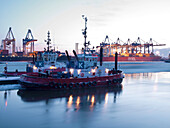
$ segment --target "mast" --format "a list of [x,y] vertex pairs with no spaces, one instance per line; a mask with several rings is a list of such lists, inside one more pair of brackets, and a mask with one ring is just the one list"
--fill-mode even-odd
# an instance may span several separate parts
[[85,29],[81,30],[84,31],[82,33],[84,36],[84,47],[85,47],[84,51],[87,51],[88,49],[89,41],[88,43],[86,42],[87,36],[87,16],[86,18],[83,14],[82,17],[85,21]]
[[47,42],[47,52],[51,51],[50,50],[50,46],[51,42],[49,41],[51,41],[50,36],[50,32],[48,30],[47,36],[47,40],[44,41]]

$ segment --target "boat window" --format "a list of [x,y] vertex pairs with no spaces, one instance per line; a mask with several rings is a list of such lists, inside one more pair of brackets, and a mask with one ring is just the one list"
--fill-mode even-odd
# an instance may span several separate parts
[[44,55],[44,61],[48,61],[48,56]]
[[49,62],[51,60],[51,56],[49,56],[48,60],[49,58]]

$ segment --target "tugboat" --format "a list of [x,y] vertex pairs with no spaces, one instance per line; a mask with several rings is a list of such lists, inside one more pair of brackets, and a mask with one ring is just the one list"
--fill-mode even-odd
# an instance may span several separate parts
[[45,48],[43,54],[42,52],[38,52],[35,57],[33,55],[33,61],[27,64],[26,69],[26,71],[24,72],[18,72],[17,68],[15,72],[7,72],[7,67],[8,66],[4,67],[4,75],[11,76],[19,76],[23,74],[28,74],[36,72],[46,73],[49,72],[47,73],[54,72],[52,73],[56,72],[59,72],[66,71],[66,64],[61,62],[59,62],[57,61],[58,55],[54,50],[55,49],[51,49],[50,51],[50,46],[49,46],[51,43],[50,34],[49,30],[48,33],[47,40],[44,41],[46,41],[48,46],[46,50]]
[[[117,58],[118,54],[116,52],[115,59],[115,66],[116,67],[111,70],[104,67],[102,65],[103,50],[101,46],[100,53],[100,66],[97,66],[97,59],[98,59],[97,55],[92,54],[91,50],[88,47],[89,43],[86,42],[87,34],[87,17],[83,17],[85,21],[85,29],[83,30],[83,34],[85,39],[84,43],[84,47],[83,54],[81,54],[77,55],[75,51],[73,50],[76,60],[75,62],[71,62],[67,50],[66,52],[68,60],[68,63],[66,71],[58,72],[45,72],[47,73],[41,72],[35,73],[25,74],[20,77],[20,83],[23,88],[30,89],[60,89],[58,90],[65,89],[73,89],[88,88],[105,87],[103,86],[112,87],[121,87],[121,84],[124,77],[122,71],[117,69]],[[50,48],[48,44],[48,52]]]
[[58,55],[54,50],[55,49],[50,49],[51,45],[50,47],[51,41],[50,37],[50,33],[48,30],[47,40],[44,41],[47,42],[47,46],[48,46],[46,50],[44,47],[44,51],[42,54],[41,52],[37,53],[36,57],[34,58],[33,56],[33,62],[32,64],[28,64],[27,67],[26,71],[29,72],[45,72],[43,73],[50,72],[58,72],[65,71],[66,69],[66,64],[57,61]]

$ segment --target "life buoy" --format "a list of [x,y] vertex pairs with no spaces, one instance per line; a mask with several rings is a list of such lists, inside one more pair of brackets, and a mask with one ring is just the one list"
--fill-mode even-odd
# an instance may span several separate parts
[[96,80],[95,82],[94,80],[92,84],[94,85],[92,86],[94,86],[98,85],[97,84]]
[[61,83],[55,83],[55,86],[54,87],[58,89],[61,89],[62,87]]
[[87,83],[88,87],[91,87],[92,83],[90,82]]
[[77,88],[79,88],[79,83],[76,83],[75,86]]
[[71,89],[73,88],[73,84],[71,82],[69,85],[70,90]]
[[65,82],[63,85],[63,88],[67,89],[65,88],[67,88],[67,84]]
[[84,73],[81,73],[81,77],[84,77]]
[[83,86],[86,87],[85,81],[84,83],[83,81]]
[[55,88],[59,88],[58,85],[58,83],[56,83],[55,86]]
[[84,86],[85,88],[85,83],[84,82],[82,83],[81,84],[82,89]]
[[58,88],[61,89],[62,87],[61,83],[58,83]]

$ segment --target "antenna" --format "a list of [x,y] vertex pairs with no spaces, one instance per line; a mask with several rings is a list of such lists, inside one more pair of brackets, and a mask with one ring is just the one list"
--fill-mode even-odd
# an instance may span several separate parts
[[50,32],[48,30],[47,36],[47,40],[44,41],[47,42],[47,47],[48,45],[47,50],[48,53],[50,50],[51,45],[50,47],[51,42],[49,41],[51,41],[50,36]]
[[81,30],[84,31],[82,33],[84,36],[84,43],[85,51],[87,51],[87,48],[90,43],[88,42],[89,43],[86,42],[87,34],[87,16],[86,18],[83,14],[82,17],[84,19],[85,23],[85,29]]

